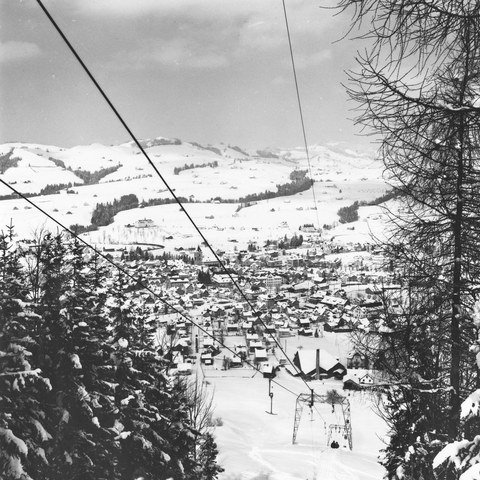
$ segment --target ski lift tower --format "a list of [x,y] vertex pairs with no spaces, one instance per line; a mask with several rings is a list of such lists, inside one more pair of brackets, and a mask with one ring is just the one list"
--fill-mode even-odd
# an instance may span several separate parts
[[350,403],[346,397],[339,395],[332,402],[327,395],[318,395],[312,390],[310,394],[300,394],[297,398],[296,402],[294,424],[293,431],[292,444],[295,444],[297,435],[304,406],[306,405],[311,408],[317,403],[324,404],[331,404],[333,409],[337,404],[342,408],[343,424],[331,425],[329,439],[326,441],[329,442],[331,433],[333,427],[343,432],[345,438],[348,442],[349,448],[351,451],[353,447],[352,440],[352,431],[351,420]]

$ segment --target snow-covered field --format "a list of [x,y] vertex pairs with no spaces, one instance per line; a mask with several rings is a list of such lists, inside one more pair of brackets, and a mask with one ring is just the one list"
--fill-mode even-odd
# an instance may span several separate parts
[[[346,443],[341,434],[334,436],[340,443],[340,449],[332,450],[327,444],[328,435],[324,424],[337,423],[338,412],[331,413],[331,406],[317,405],[312,414],[307,406],[303,411],[296,444],[292,444],[292,437],[296,397],[274,384],[273,411],[276,415],[269,415],[270,401],[268,394],[268,381],[258,376],[251,378],[216,378],[213,382],[215,390],[216,415],[223,419],[223,426],[216,428],[215,434],[220,451],[219,462],[225,469],[222,479],[247,479],[260,478],[259,474],[271,474],[270,478],[277,480],[289,479],[356,480],[382,479],[382,469],[377,462],[378,453],[382,445],[376,434],[383,434],[384,426],[372,410],[370,400],[358,392],[348,397],[351,404],[353,435],[353,451],[343,447]],[[308,393],[306,388],[300,381],[290,378],[288,374],[282,373],[276,378],[280,383],[298,393]],[[315,392],[321,394],[339,385],[317,382],[311,382]]]
[[[303,149],[278,150],[274,153],[278,158],[265,158],[255,154],[247,155],[224,145],[209,148],[187,143],[160,145],[157,139],[145,143],[148,154],[177,196],[187,198],[186,208],[215,248],[230,250],[245,248],[249,240],[262,241],[292,234],[305,224],[323,225],[338,222],[337,210],[356,201],[371,200],[383,194],[387,188],[383,180],[380,164],[363,155],[315,145],[311,149],[311,175],[315,180],[316,212],[312,190],[259,202],[237,212],[238,204],[212,203],[215,198],[236,199],[249,194],[276,190],[276,185],[288,183],[290,173],[296,169],[309,170]],[[7,168],[0,177],[22,192],[37,193],[48,184],[83,183],[71,170],[80,169],[92,172],[105,168],[120,165],[118,170],[102,178],[99,184],[74,186],[70,195],[64,190],[58,194],[33,197],[32,201],[68,227],[74,224],[88,225],[96,204],[110,202],[124,195],[134,193],[140,201],[171,196],[166,187],[136,148],[130,144],[115,146],[94,145],[66,148],[28,144],[5,144],[0,147],[0,153],[19,160],[16,167]],[[164,244],[165,237],[173,236],[175,241],[166,242],[165,248],[190,248],[202,242],[176,204],[124,211],[116,216],[114,223],[86,236],[93,243],[144,242]],[[44,227],[55,231],[59,228],[22,199],[1,201],[0,222],[4,225],[13,221],[19,237],[30,237],[34,231]],[[332,236],[349,241],[365,241],[375,227],[376,207],[365,207],[366,211],[357,225],[342,226],[329,232]],[[124,229],[126,225],[145,218],[150,218],[157,227],[151,229]],[[0,185],[0,196],[12,193],[7,187]],[[174,168],[183,168],[185,164],[196,167],[174,173]],[[216,167],[208,166],[216,162]]]

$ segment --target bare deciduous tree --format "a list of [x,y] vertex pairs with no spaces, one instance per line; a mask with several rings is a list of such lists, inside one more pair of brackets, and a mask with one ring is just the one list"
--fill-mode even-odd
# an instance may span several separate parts
[[[438,444],[457,437],[460,402],[476,380],[464,366],[468,361],[468,348],[472,335],[471,313],[480,271],[479,239],[480,225],[478,193],[480,186],[480,2],[467,0],[340,0],[339,8],[353,10],[352,28],[359,26],[361,38],[372,40],[368,51],[357,55],[358,69],[349,75],[349,95],[357,102],[359,114],[356,120],[380,140],[380,155],[390,182],[397,192],[397,203],[402,207],[389,211],[392,228],[388,251],[406,279],[405,285],[413,302],[408,305],[409,311],[392,322],[392,329],[397,332],[395,348],[391,349],[404,372],[410,369],[410,391],[399,393],[398,400],[403,399],[413,416],[398,415],[394,419],[390,447],[401,437],[401,431],[421,424],[430,403],[419,399],[434,394],[447,420],[445,427],[436,429],[424,424],[418,447],[398,444],[390,452],[387,467],[389,478],[418,478],[419,471],[411,468],[420,458],[429,461]],[[417,393],[415,382],[420,379],[432,386]],[[421,338],[426,347],[421,351],[410,347]],[[434,478],[431,469],[423,472],[423,478]],[[422,355],[420,359],[412,359],[412,352]],[[438,388],[450,393],[438,396]]]
[[201,379],[196,375],[194,379],[179,380],[182,382],[191,426],[195,432],[195,446],[194,457],[196,458],[201,442],[202,437],[207,433],[211,434],[214,427],[213,414],[214,407],[213,402],[214,394],[213,390],[209,391],[206,381]]

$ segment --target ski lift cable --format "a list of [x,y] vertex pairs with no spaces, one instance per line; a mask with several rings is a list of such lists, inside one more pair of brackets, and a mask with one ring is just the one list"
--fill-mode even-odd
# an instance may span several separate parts
[[[126,122],[95,78],[67,37],[63,31],[53,18],[49,11],[44,5],[41,0],[36,0],[38,4],[69,49],[109,106],[115,115],[160,179],[164,184],[172,197],[180,207],[181,210],[186,216],[214,257],[224,271],[230,279],[235,287],[257,317],[261,324],[266,328],[266,325],[255,308],[232,275],[221,260],[196,223],[190,215],[174,191],[165,179]],[[296,366],[283,349],[280,342],[274,337],[275,343],[295,370]],[[310,388],[306,380],[301,378],[309,390]]]
[[[147,291],[152,295],[163,303],[176,313],[215,341],[231,353],[237,356],[236,352],[222,342],[216,339],[214,335],[212,334],[158,294],[142,281],[134,276],[123,267],[112,260],[106,255],[78,235],[72,230],[64,225],[25,195],[1,178],[0,183],[7,187],[14,193],[30,204],[33,207],[56,224],[62,229],[78,240],[87,247],[110,264],[119,271],[132,280],[143,289]],[[297,397],[299,395],[277,381],[272,378],[272,382]],[[246,359],[246,363],[256,371],[260,373],[260,369]]]
[[289,25],[288,17],[285,0],[282,0],[283,9],[285,21],[286,30],[288,41],[292,68],[294,79],[297,101],[299,111],[305,151],[307,159],[309,172],[312,183],[312,190],[315,213],[316,213],[317,225],[320,229],[320,224],[317,206],[317,204],[314,186],[314,181],[311,166],[311,162],[306,134],[304,118],[297,76],[296,69]]

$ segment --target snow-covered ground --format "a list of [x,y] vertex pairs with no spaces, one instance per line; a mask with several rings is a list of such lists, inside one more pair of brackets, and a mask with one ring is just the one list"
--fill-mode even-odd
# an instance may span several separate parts
[[[191,200],[184,205],[214,247],[226,250],[244,249],[250,239],[258,242],[294,234],[304,224],[324,225],[338,222],[337,210],[341,207],[350,205],[355,201],[369,201],[383,194],[387,188],[382,178],[382,170],[380,164],[363,155],[315,145],[311,148],[311,175],[315,180],[316,211],[312,190],[289,196],[262,201],[237,212],[238,204],[220,204],[211,202],[214,198],[236,199],[249,194],[276,190],[276,186],[290,181],[289,174],[296,169],[309,170],[303,149],[278,150],[275,154],[282,158],[263,158],[256,155],[247,155],[224,145],[213,147],[214,151],[189,143],[159,145],[160,140],[145,142],[147,152],[176,195]],[[74,224],[89,225],[95,204],[110,202],[124,195],[134,193],[140,201],[155,198],[170,198],[168,190],[136,148],[129,143],[117,146],[94,145],[65,148],[32,144],[7,144],[0,146],[0,153],[19,160],[17,166],[6,169],[1,178],[23,192],[34,193],[49,184],[70,183],[84,183],[72,171],[62,168],[60,161],[68,168],[94,171],[121,164],[119,169],[103,178],[100,184],[74,186],[72,195],[63,191],[59,194],[35,197],[31,199],[67,227]],[[112,224],[86,236],[94,243],[116,243],[123,240],[163,244],[165,237],[174,236],[166,248],[190,248],[202,242],[176,204],[120,212]],[[4,226],[12,220],[20,237],[28,237],[41,227],[56,231],[58,227],[22,199],[1,201],[0,221]],[[329,231],[329,235],[348,241],[366,241],[380,218],[374,207],[362,207],[360,222]],[[148,231],[144,229],[125,230],[125,225],[149,217],[157,227]],[[196,166],[176,174],[173,170],[186,164]],[[0,196],[11,193],[7,187],[0,185]],[[214,168],[207,165],[214,162],[218,165]]]
[[[386,432],[386,425],[371,407],[375,402],[375,394],[364,392],[343,392],[341,380],[310,381],[308,386],[321,395],[333,389],[346,396],[350,402],[353,439],[353,449],[349,451],[347,440],[337,431],[329,440],[337,440],[341,447],[336,451],[327,446],[329,425],[342,423],[341,411],[337,405],[333,411],[331,405],[317,403],[312,410],[305,406],[298,431],[296,443],[292,444],[296,394],[310,392],[302,380],[292,376],[283,368],[275,379],[280,385],[272,383],[274,415],[269,415],[270,401],[267,379],[250,369],[220,370],[220,360],[215,368],[203,368],[209,391],[214,391],[215,405],[214,417],[221,418],[223,425],[215,427],[215,435],[219,450],[219,463],[226,469],[220,479],[243,480],[255,479],[290,480],[320,479],[325,480],[380,480],[384,472],[377,460]],[[290,337],[281,341],[291,359],[298,347],[312,349],[317,347],[339,357],[345,357],[349,343],[345,334],[325,333],[324,338]],[[234,341],[231,337],[227,337],[227,343]]]

